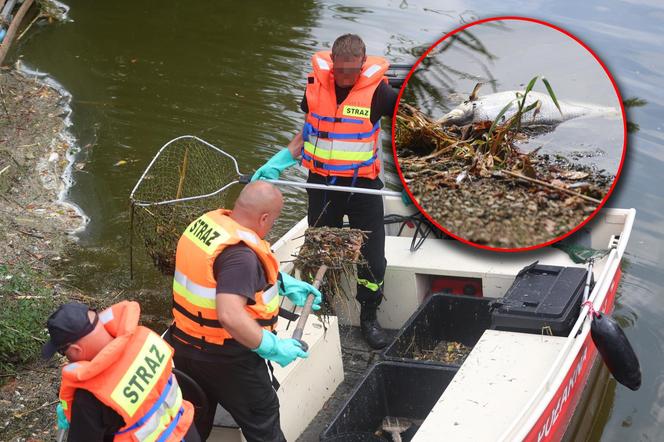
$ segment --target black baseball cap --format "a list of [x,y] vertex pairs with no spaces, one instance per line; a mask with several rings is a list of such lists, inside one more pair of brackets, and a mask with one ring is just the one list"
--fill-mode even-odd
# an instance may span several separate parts
[[71,302],[62,305],[47,319],[47,326],[50,336],[50,340],[42,347],[42,357],[49,360],[56,352],[65,348],[70,344],[74,343],[94,330],[98,320],[98,316],[95,316],[95,320],[92,324],[87,314],[90,310],[88,306],[84,304],[75,302]]

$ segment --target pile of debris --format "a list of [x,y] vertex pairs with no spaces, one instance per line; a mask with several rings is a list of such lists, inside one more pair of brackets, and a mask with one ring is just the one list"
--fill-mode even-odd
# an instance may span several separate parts
[[334,298],[349,299],[346,281],[353,281],[357,265],[366,265],[360,254],[360,250],[367,237],[366,233],[358,229],[322,227],[310,227],[305,232],[305,240],[294,262],[295,267],[302,279],[312,281],[320,266],[324,265],[328,267],[321,290],[324,294],[325,306],[323,313],[331,312]]
[[588,167],[573,164],[564,158],[539,153],[537,149],[528,153],[521,152],[515,145],[516,141],[526,139],[531,133],[508,124],[473,123],[462,126],[450,125],[442,126],[412,106],[402,103],[397,114],[395,138],[399,166],[409,189],[423,209],[444,228],[453,234],[475,243],[504,248],[526,247],[548,241],[566,233],[578,225],[597,208],[610,188],[613,178]]
[[462,365],[465,360],[473,348],[459,342],[442,340],[432,349],[415,349],[413,352],[413,359],[437,362],[454,365]]

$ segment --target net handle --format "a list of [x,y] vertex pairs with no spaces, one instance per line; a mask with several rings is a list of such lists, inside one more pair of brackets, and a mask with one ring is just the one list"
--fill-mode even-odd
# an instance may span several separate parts
[[[251,180],[252,174],[242,174],[239,169],[237,161],[233,156],[214,145],[194,135],[182,135],[169,141],[160,148],[147,167],[130,193],[130,199],[133,205],[144,207],[169,204],[206,198],[214,196],[224,191],[229,187],[237,183],[248,184]],[[166,149],[172,144],[183,139],[188,139],[195,140],[205,145],[227,158],[231,160],[234,166],[237,178],[231,181],[222,187],[210,193],[183,198],[178,198],[165,201],[154,202],[140,201],[134,198],[135,193],[147,174],[161,154]],[[382,196],[401,197],[401,193],[389,190],[342,186],[318,184],[313,183],[279,180],[264,180],[279,186],[287,186],[300,188],[363,194]]]

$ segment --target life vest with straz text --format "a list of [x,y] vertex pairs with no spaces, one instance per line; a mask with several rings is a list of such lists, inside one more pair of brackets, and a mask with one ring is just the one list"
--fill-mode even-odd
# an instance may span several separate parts
[[74,396],[77,389],[87,390],[101,402],[115,411],[124,419],[125,425],[114,435],[114,441],[164,441],[173,442],[182,440],[192,423],[194,411],[192,404],[184,400],[176,379],[172,372],[173,349],[157,334],[145,327],[139,326],[140,305],[132,301],[123,301],[100,313],[99,320],[114,339],[108,344],[90,361],[81,361],[68,364],[63,368],[60,399],[66,418],[71,421]]
[[306,98],[308,110],[303,130],[304,145],[302,151],[302,165],[315,173],[325,176],[363,177],[372,179],[378,177],[380,170],[380,163],[377,157],[380,139],[380,120],[371,124],[371,105],[374,92],[381,82],[388,82],[384,74],[390,65],[383,57],[367,56],[358,79],[343,102],[337,105],[333,67],[330,51],[321,51],[312,56],[313,73],[309,74],[306,90]]
[[274,330],[278,318],[279,304],[277,281],[279,263],[272,253],[268,242],[263,240],[253,231],[240,225],[229,216],[231,210],[219,209],[202,215],[188,226],[177,244],[175,271],[173,283],[173,307],[174,323],[171,329],[173,336],[191,345],[204,349],[223,345],[225,340],[233,338],[219,322],[216,309],[216,291],[217,283],[214,273],[214,261],[228,246],[243,243],[255,253],[261,262],[268,284],[266,288],[255,293],[255,303],[246,305],[245,310],[257,323],[269,331]]

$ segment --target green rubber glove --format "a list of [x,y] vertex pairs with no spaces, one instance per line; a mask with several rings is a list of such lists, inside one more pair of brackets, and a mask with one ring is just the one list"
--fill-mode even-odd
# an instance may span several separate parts
[[69,427],[69,423],[66,417],[61,403],[59,404],[58,404],[56,408],[57,424],[58,430],[67,430]]
[[299,341],[289,338],[285,339],[281,339],[267,330],[262,330],[263,335],[260,345],[251,351],[256,352],[260,357],[278,363],[282,368],[286,366],[297,358],[308,358],[308,353],[303,350]]
[[278,281],[279,294],[288,298],[295,306],[303,307],[310,292],[314,295],[314,300],[312,306],[312,310],[316,311],[321,308],[322,298],[321,292],[311,285],[303,281],[299,280],[284,272],[279,272]]
[[402,189],[401,196],[402,202],[405,204],[403,205],[409,206],[413,204],[413,203],[405,189]]
[[287,148],[280,151],[268,160],[268,162],[259,168],[254,174],[251,179],[252,182],[261,179],[278,179],[282,171],[298,163],[292,156],[289,149]]

